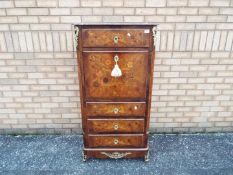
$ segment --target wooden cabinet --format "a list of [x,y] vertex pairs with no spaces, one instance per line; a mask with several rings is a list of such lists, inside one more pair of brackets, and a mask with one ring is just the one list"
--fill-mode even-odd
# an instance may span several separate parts
[[148,144],[148,132],[150,113],[152,86],[155,51],[154,46],[155,26],[151,25],[98,25],[93,24],[89,25],[75,25],[76,31],[77,53],[79,76],[81,104],[82,121],[84,140],[83,159],[85,160],[92,157],[97,158],[134,158],[141,157],[148,161],[148,153],[149,149]]

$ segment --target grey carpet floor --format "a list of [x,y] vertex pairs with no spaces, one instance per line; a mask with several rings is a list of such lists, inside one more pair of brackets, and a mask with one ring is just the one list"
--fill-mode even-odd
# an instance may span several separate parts
[[105,160],[91,159],[84,163],[81,156],[82,148],[82,136],[76,135],[66,136],[68,135],[60,136],[0,136],[0,174],[8,175],[48,175],[67,175],[71,174],[78,175],[163,175],[218,175],[233,175],[233,134],[227,133],[229,134],[204,134],[182,135],[151,135],[149,140],[150,146],[150,161],[146,163],[141,159],[121,159],[117,160],[107,159]]

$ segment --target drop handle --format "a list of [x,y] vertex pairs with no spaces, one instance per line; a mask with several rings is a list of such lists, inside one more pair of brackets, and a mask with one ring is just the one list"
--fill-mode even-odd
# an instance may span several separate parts
[[119,58],[118,54],[117,56],[116,54],[113,59],[115,63],[113,70],[112,68],[111,76],[114,77],[121,77],[122,76],[122,72],[118,64]]

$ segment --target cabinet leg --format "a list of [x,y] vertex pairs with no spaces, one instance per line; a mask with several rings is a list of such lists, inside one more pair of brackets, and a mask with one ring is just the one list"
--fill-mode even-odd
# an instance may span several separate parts
[[144,157],[144,161],[147,162],[149,161],[149,152],[148,150]]
[[87,160],[87,156],[84,151],[82,152],[83,162],[86,162]]

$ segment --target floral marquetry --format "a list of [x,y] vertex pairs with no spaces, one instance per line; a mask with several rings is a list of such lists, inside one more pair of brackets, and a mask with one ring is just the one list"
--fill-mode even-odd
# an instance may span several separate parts
[[85,65],[84,70],[86,73],[85,79],[86,89],[86,98],[145,98],[146,94],[146,81],[148,60],[148,53],[122,53],[118,54],[119,58],[118,64],[121,70],[122,75],[118,77],[115,77],[111,75],[113,67],[114,67],[115,63],[114,59],[115,53],[113,53],[85,52],[83,55],[84,60],[83,61]]

